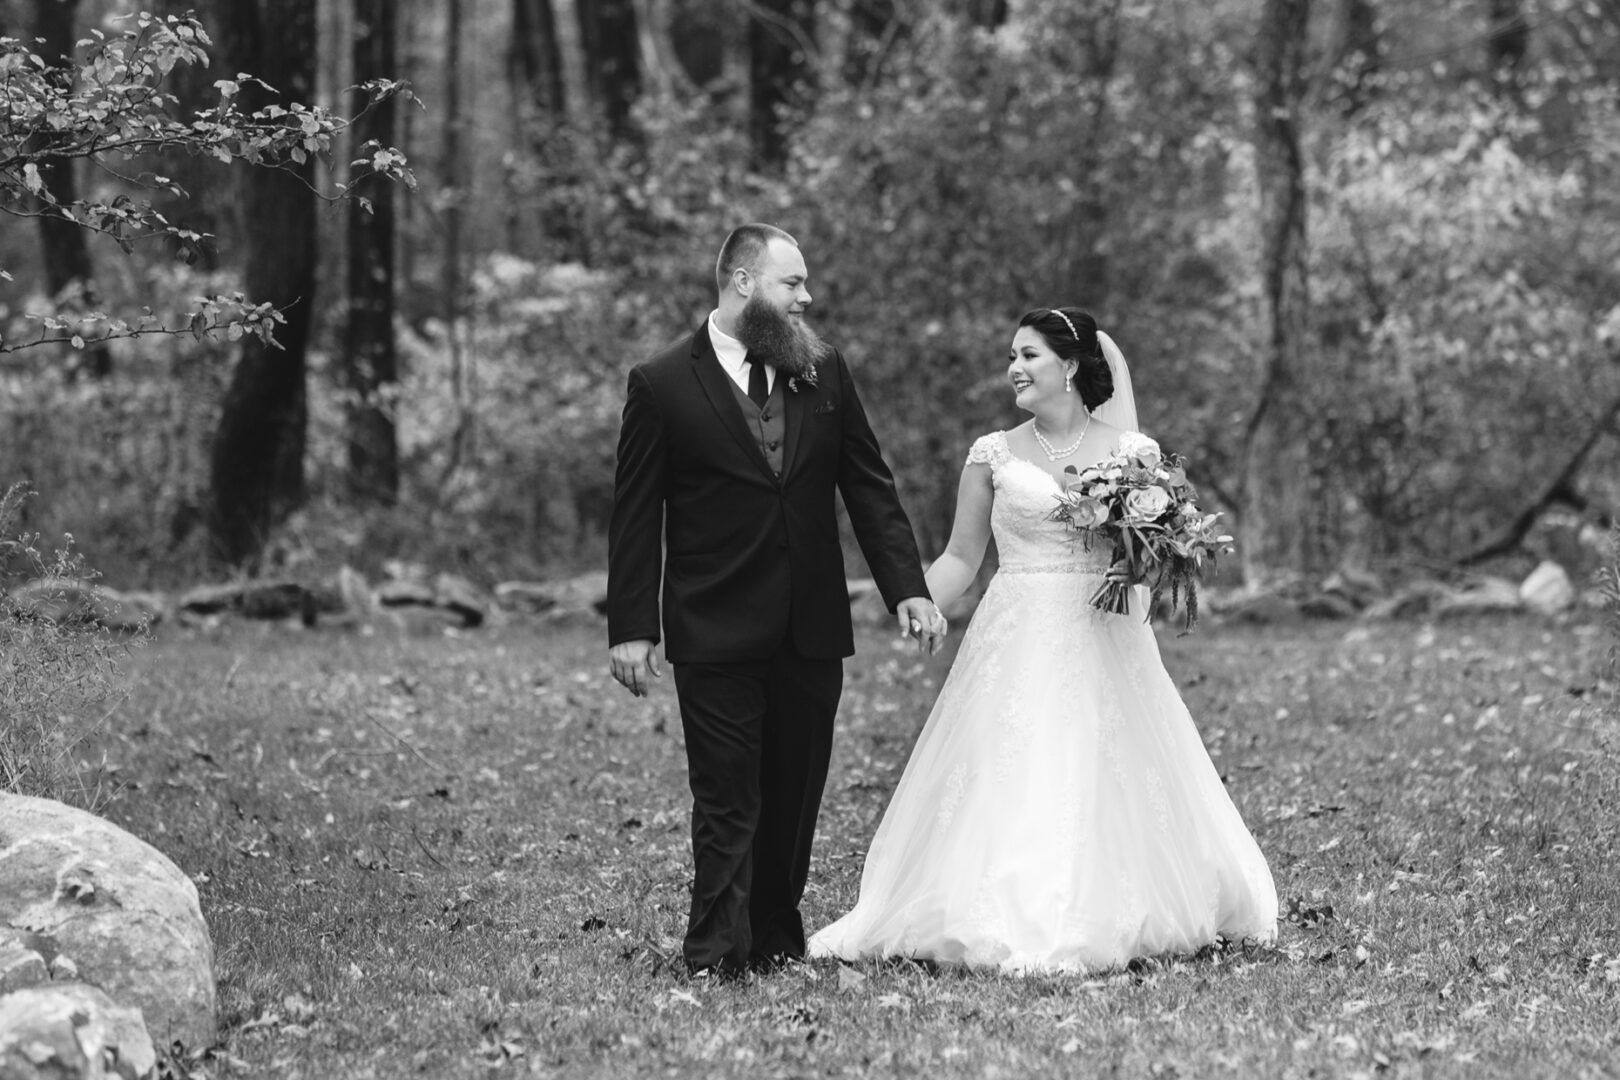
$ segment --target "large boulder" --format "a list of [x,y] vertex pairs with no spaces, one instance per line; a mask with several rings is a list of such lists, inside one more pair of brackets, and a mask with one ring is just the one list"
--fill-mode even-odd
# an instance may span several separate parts
[[156,1072],[156,1053],[139,1009],[117,1004],[103,991],[77,981],[35,986],[0,997],[0,1076],[7,1080],[102,1080],[115,1077],[125,1080],[145,1080]]
[[[138,1007],[148,1029],[163,1046],[177,1040],[188,1046],[209,1046],[215,1039],[215,991],[212,944],[193,882],[160,851],[97,816],[47,799],[0,793],[0,952],[34,951],[56,979],[71,978],[99,988],[119,1004]],[[12,980],[25,980],[38,969],[24,956],[13,956],[6,968]]]

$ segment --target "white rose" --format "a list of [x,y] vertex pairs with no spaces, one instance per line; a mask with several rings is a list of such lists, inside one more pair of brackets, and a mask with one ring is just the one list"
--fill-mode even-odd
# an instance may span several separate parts
[[1095,528],[1105,523],[1108,517],[1108,510],[1100,500],[1090,497],[1083,497],[1070,504],[1071,523],[1077,528]]
[[1126,506],[1131,519],[1138,521],[1151,521],[1160,517],[1171,505],[1171,497],[1163,488],[1153,486],[1131,491],[1126,497]]
[[1120,452],[1136,459],[1143,466],[1150,469],[1157,469],[1163,458],[1162,452],[1155,440],[1138,432],[1127,432],[1122,435],[1119,445]]

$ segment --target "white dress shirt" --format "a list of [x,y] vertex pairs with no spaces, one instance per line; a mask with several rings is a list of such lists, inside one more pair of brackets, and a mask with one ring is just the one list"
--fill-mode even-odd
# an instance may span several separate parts
[[[711,313],[708,322],[710,337],[719,363],[736,384],[746,393],[748,388],[749,364],[746,358],[747,349],[740,341],[720,330],[715,321],[716,311]],[[774,387],[775,367],[767,364],[765,368],[767,393]]]

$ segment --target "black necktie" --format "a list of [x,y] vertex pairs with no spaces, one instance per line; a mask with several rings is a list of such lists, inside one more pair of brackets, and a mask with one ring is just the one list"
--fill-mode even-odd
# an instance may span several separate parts
[[750,360],[749,364],[750,368],[747,391],[749,398],[759,407],[763,409],[768,399],[768,388],[764,362],[760,360]]

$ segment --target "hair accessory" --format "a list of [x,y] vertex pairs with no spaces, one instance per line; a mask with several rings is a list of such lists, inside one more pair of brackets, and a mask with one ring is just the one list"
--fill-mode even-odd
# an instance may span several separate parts
[[1061,318],[1071,331],[1071,334],[1077,342],[1080,340],[1077,332],[1068,316],[1058,309],[1051,309],[1052,313]]

